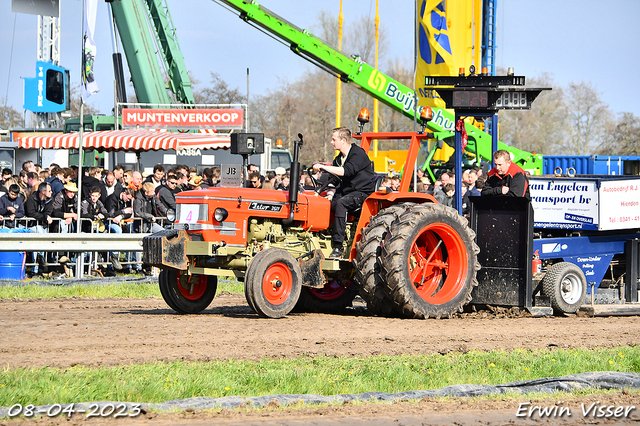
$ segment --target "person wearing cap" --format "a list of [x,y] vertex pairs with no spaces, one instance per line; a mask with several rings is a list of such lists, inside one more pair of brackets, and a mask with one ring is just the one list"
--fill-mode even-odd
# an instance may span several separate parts
[[52,217],[63,219],[61,228],[58,232],[67,233],[71,233],[75,231],[75,225],[77,220],[78,204],[77,195],[78,189],[75,182],[69,182],[64,185],[64,189],[55,195],[53,202]]
[[143,222],[143,227],[142,232],[149,232],[153,233],[163,230],[162,226],[157,223],[156,217],[158,213],[157,200],[155,189],[153,183],[148,182],[143,184],[142,189],[138,192],[134,201],[134,216],[137,217],[142,218]]
[[197,190],[202,189],[200,186],[202,179],[201,177],[196,175],[191,177],[188,183],[190,188],[190,190]]

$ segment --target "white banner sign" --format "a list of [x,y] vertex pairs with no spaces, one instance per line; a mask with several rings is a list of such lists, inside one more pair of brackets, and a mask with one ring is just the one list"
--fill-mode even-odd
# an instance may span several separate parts
[[606,230],[627,229],[640,228],[640,180],[630,180],[618,180],[602,181],[599,191],[600,199],[600,230]]
[[598,193],[596,180],[590,179],[557,179],[531,178],[530,185],[531,202],[534,209],[535,228],[570,229],[586,229],[597,230],[599,222],[598,209]]

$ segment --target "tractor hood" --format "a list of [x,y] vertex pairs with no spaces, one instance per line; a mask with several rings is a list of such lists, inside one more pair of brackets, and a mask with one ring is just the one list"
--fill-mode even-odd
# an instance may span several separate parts
[[[205,241],[224,240],[231,244],[246,244],[247,229],[251,219],[268,219],[278,223],[289,217],[289,191],[247,188],[209,188],[204,190],[198,190],[186,191],[176,194],[177,211],[175,229],[186,229],[190,232],[202,232]],[[298,194],[298,202],[293,218],[295,222],[291,225],[300,227],[306,230],[317,231],[328,228],[330,221],[330,201],[317,195],[310,191]],[[216,209],[225,209],[227,217],[220,222],[214,218]]]

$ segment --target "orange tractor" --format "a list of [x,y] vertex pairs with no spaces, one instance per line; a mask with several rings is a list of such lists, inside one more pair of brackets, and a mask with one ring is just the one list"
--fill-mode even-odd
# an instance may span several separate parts
[[[159,232],[143,238],[144,262],[161,268],[159,284],[163,298],[170,307],[180,313],[197,313],[207,308],[216,294],[218,277],[235,277],[244,283],[246,300],[253,311],[264,317],[277,318],[285,316],[294,309],[321,312],[334,312],[349,306],[359,292],[373,313],[379,315],[399,315],[409,318],[449,317],[469,302],[479,268],[474,234],[463,217],[451,208],[438,204],[430,194],[408,191],[421,141],[430,136],[423,132],[389,133],[355,133],[361,147],[368,152],[373,139],[411,139],[399,192],[376,191],[366,199],[360,210],[348,218],[344,259],[327,258],[331,250],[331,202],[322,196],[327,186],[317,183],[314,191],[299,191],[298,179],[292,178],[289,192],[275,190],[219,187],[180,193],[176,197],[177,208],[174,229]],[[299,176],[298,154],[303,143],[301,134],[295,144],[290,176]]]

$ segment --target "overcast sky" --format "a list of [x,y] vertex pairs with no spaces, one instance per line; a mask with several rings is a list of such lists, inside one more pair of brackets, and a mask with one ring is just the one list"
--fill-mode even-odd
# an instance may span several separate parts
[[[552,74],[556,84],[565,86],[570,82],[591,82],[614,113],[631,112],[640,117],[640,84],[634,73],[640,69],[640,0],[567,0],[557,1],[535,0],[498,0],[497,29],[497,65],[515,68],[516,74],[531,77],[546,71]],[[267,89],[276,89],[283,80],[291,81],[314,66],[296,56],[285,46],[240,20],[237,16],[211,0],[167,0],[187,67],[204,85],[208,85],[210,71],[216,72],[233,88],[238,88],[245,94],[247,87],[247,68],[250,68],[250,95],[266,94]],[[24,86],[22,77],[34,77],[37,51],[37,16],[11,13],[10,1],[1,1],[0,6],[0,99],[22,112]],[[413,63],[413,36],[414,2],[406,0],[379,0],[380,22],[389,35],[389,57],[403,57]],[[113,106],[112,38],[109,25],[107,3],[99,0],[96,35],[97,55],[95,75],[101,91],[88,102],[105,114],[109,114]],[[61,0],[61,65],[71,70],[72,83],[79,83],[82,0]],[[260,4],[299,27],[311,30],[319,14],[323,9],[338,14],[340,0],[320,1],[296,0],[264,0]],[[364,15],[375,15],[375,0],[343,0],[345,26]]]

